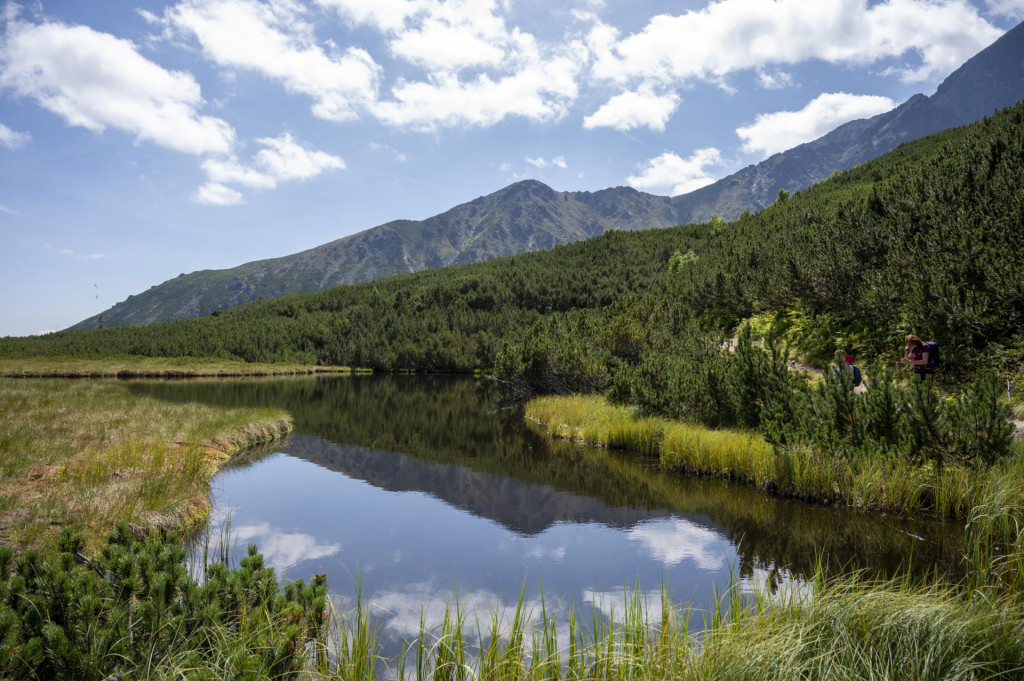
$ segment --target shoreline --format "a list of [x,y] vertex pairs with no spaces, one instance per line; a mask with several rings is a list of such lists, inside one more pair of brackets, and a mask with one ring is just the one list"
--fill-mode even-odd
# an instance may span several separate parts
[[853,461],[826,456],[807,449],[785,450],[779,454],[756,433],[713,429],[660,417],[637,416],[630,408],[610,404],[601,396],[535,397],[524,406],[524,418],[531,426],[553,438],[626,451],[657,458],[659,467],[695,477],[715,477],[751,486],[777,497],[820,505],[844,506],[864,513],[966,520],[977,506],[994,505],[1007,512],[1014,508],[1024,508],[1024,457],[1017,455],[988,469],[972,470],[947,465],[940,476],[928,468],[899,461]]
[[292,417],[282,409],[217,407],[195,403],[173,403],[132,393],[128,384],[107,380],[75,380],[43,377],[29,381],[0,377],[0,500],[0,542],[17,550],[48,545],[65,526],[82,531],[90,544],[98,544],[115,523],[122,520],[140,534],[150,530],[186,532],[209,515],[211,479],[223,465],[244,451],[287,435],[293,428]]
[[186,357],[168,358],[129,357],[121,359],[99,359],[95,360],[26,358],[18,359],[0,358],[0,378],[165,378],[250,377],[337,374],[345,375],[366,373],[370,371],[342,366],[326,366],[295,364],[252,364],[236,360],[213,361]]

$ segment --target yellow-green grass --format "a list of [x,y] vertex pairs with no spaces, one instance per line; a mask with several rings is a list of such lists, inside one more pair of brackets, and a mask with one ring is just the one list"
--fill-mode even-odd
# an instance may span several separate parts
[[[692,630],[687,623],[694,611],[671,604],[663,591],[661,603],[646,603],[638,593],[625,593],[609,623],[595,618],[593,631],[584,631],[579,614],[570,609],[568,627],[557,627],[543,607],[531,612],[520,599],[508,612],[492,612],[490,622],[469,618],[459,603],[449,604],[438,628],[428,629],[423,623],[407,657],[383,661],[399,678],[522,681],[646,680],[715,681],[723,679],[776,681],[806,679],[829,681],[914,679],[918,681],[975,681],[981,679],[1018,679],[1024,669],[1024,608],[1017,596],[989,591],[967,594],[948,586],[918,586],[901,581],[876,583],[854,577],[830,582],[820,579],[786,593],[771,593],[765,588],[745,597],[737,584],[721,595],[718,607],[704,614],[704,626]],[[360,601],[339,627],[333,651],[338,668],[317,668],[316,679],[372,679],[383,646]],[[477,645],[480,631],[486,644]]]
[[129,378],[136,377],[242,377],[313,374],[318,373],[352,373],[349,367],[322,366],[295,364],[262,364],[239,361],[184,357],[170,358],[156,358],[127,356],[114,359],[30,358],[0,358],[0,377],[60,377],[65,378],[88,377],[94,378],[105,377]]
[[715,429],[668,419],[640,415],[630,407],[611,404],[602,396],[556,396],[533,399],[525,407],[526,418],[553,436],[633,451],[658,457],[664,466],[692,474],[720,476],[750,483],[782,495],[822,502],[840,503],[861,508],[908,513],[925,511],[958,518],[966,517],[972,508],[988,504],[997,496],[1003,509],[1013,509],[1014,516],[1024,517],[1024,447],[1016,443],[1013,457],[985,470],[970,470],[947,465],[939,475],[930,465],[920,466],[904,461],[872,457],[838,458],[810,448],[788,449],[777,452],[757,434]]
[[139,527],[181,528],[204,518],[209,510],[209,481],[221,461],[243,448],[281,436],[291,429],[291,418],[280,409],[229,409],[192,403],[180,404],[131,395],[128,385],[115,381],[77,381],[58,379],[23,380],[0,377],[0,542],[18,548],[46,545],[63,526],[79,527],[91,542],[106,533],[117,519]]

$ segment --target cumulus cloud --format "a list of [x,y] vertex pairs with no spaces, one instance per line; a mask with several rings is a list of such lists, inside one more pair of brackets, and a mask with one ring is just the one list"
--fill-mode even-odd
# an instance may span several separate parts
[[376,99],[381,69],[366,51],[353,47],[329,53],[316,43],[312,25],[304,19],[304,6],[284,0],[267,3],[250,0],[185,0],[165,11],[164,22],[172,32],[194,38],[207,58],[221,67],[253,71],[282,84],[286,90],[311,97],[314,101],[312,111],[315,116],[332,121],[353,120]]
[[759,86],[767,90],[781,89],[793,86],[792,74],[779,69],[759,69],[757,73],[757,81]]
[[190,73],[167,70],[142,56],[133,42],[85,27],[48,21],[37,24],[15,20],[8,23],[0,51],[0,88],[8,89],[18,96],[28,98],[61,117],[70,125],[82,127],[98,133],[113,128],[132,134],[138,142],[150,142],[185,153],[201,154],[229,152],[234,140],[234,131],[224,120],[199,114],[198,109],[204,104],[198,83]]
[[525,65],[511,73],[494,77],[485,73],[466,80],[453,73],[434,73],[427,80],[415,82],[399,82],[392,90],[392,99],[379,102],[375,107],[375,113],[382,122],[397,127],[426,132],[431,132],[443,127],[468,126],[489,127],[510,116],[517,116],[537,122],[553,122],[562,118],[578,94],[576,78],[583,64],[570,56],[563,56],[547,60],[539,58],[527,60]]
[[892,70],[907,82],[931,80],[947,74],[1003,33],[984,19],[967,0],[888,0],[873,3],[863,0],[724,0],[678,15],[661,14],[653,17],[641,31],[621,38],[618,30],[598,21],[590,29],[588,44],[595,55],[594,76],[620,83],[635,81],[682,85],[697,79],[718,82],[725,76],[736,71],[799,63],[816,59],[832,63],[862,65],[893,58],[908,60]]
[[627,131],[634,128],[645,127],[657,132],[663,132],[666,124],[680,104],[680,97],[673,93],[658,95],[649,87],[643,87],[638,90],[624,92],[611,98],[595,112],[583,120],[583,128],[590,129],[601,127],[611,127],[623,131]]
[[1003,16],[1014,19],[1020,19],[1024,18],[1024,0],[984,0],[989,13],[998,16]]
[[381,31],[398,31],[404,27],[407,19],[420,12],[425,4],[422,0],[316,0],[318,5],[336,10],[340,16],[357,25],[370,25]]
[[263,147],[254,155],[251,166],[243,165],[236,157],[212,158],[203,162],[202,167],[209,181],[199,189],[194,198],[196,202],[213,205],[235,205],[244,201],[243,194],[227,185],[232,184],[258,189],[272,189],[281,181],[310,179],[326,171],[345,168],[345,162],[340,158],[321,151],[306,149],[296,142],[290,134],[286,133],[276,138],[261,138],[255,141]]
[[0,145],[12,149],[16,149],[26,145],[31,138],[30,133],[16,131],[5,125],[0,122]]
[[198,203],[210,205],[219,205],[224,206],[244,203],[244,198],[241,193],[222,184],[214,182],[207,182],[198,189],[193,199]]
[[637,174],[627,178],[627,183],[637,189],[654,192],[666,192],[673,196],[690,192],[714,182],[716,178],[708,171],[707,166],[717,166],[722,164],[722,158],[719,150],[713,147],[696,150],[689,158],[684,159],[672,152],[666,152],[657,157],[650,159],[641,165]]
[[392,56],[424,71],[420,78],[399,79],[390,89],[390,96],[375,104],[372,112],[383,122],[394,127],[427,132],[447,127],[468,126],[488,127],[514,115],[540,123],[560,120],[578,94],[578,79],[589,57],[585,45],[579,41],[571,41],[566,45],[540,45],[533,35],[507,25],[501,14],[504,3],[486,0],[316,0],[322,6],[332,8],[350,23],[374,28],[386,37]]
[[537,168],[556,167],[563,169],[567,169],[567,162],[563,156],[558,156],[549,160],[542,157],[538,157],[534,158],[530,157],[525,157],[524,160],[531,165]]
[[870,117],[890,110],[896,106],[896,102],[884,96],[860,95],[845,93],[822,93],[799,111],[782,111],[758,115],[753,124],[735,130],[743,142],[743,150],[749,153],[761,153],[766,157],[818,138],[842,124],[853,120]]

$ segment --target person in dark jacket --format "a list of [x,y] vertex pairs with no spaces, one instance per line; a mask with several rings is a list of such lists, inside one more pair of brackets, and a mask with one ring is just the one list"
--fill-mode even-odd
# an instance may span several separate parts
[[921,339],[913,334],[908,334],[905,339],[904,355],[901,361],[905,364],[911,365],[915,374],[919,376],[920,380],[924,381],[927,376],[933,373],[933,369],[927,366],[929,359],[929,349]]

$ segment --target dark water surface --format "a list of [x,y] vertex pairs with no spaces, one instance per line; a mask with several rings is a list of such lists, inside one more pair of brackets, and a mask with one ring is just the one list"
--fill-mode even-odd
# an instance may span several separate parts
[[363,598],[380,607],[380,622],[386,634],[417,634],[422,606],[427,627],[439,624],[446,606],[458,597],[465,610],[489,622],[490,612],[515,601],[524,586],[524,601],[538,612],[542,581],[549,618],[569,606],[622,612],[624,586],[650,595],[650,605],[657,610],[659,589],[666,584],[674,599],[704,610],[714,604],[712,590],[726,591],[734,573],[745,591],[767,585],[799,589],[820,560],[830,571],[861,570],[872,576],[956,571],[961,532],[959,526],[875,516],[772,498],[756,490],[716,480],[690,479],[662,471],[634,456],[552,440],[529,429],[515,413],[501,408],[500,395],[491,381],[464,377],[347,376],[326,378],[152,382],[133,383],[133,391],[170,400],[237,406],[272,406],[287,409],[295,418],[294,434],[222,471],[214,481],[215,524],[229,517],[238,560],[248,543],[256,542],[269,563],[292,579],[327,572],[334,595],[350,600],[361,578]]

